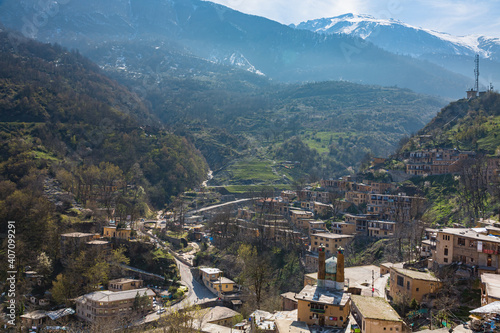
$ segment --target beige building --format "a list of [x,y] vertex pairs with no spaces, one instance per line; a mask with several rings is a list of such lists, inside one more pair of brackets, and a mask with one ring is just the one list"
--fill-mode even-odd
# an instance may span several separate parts
[[120,278],[121,279],[116,279],[108,281],[108,290],[113,291],[123,291],[136,289],[143,288],[143,280],[138,279],[134,279]]
[[496,301],[500,301],[500,275],[496,274],[487,273],[483,273],[481,276],[481,305],[485,305]]
[[[97,291],[81,296],[76,299],[76,315],[81,319],[92,322],[101,322],[109,320],[121,320],[125,321],[130,319],[130,317],[141,312],[148,311],[152,308],[152,303],[155,293],[149,288],[137,289],[117,292],[107,291]],[[147,304],[138,305],[141,307],[137,308],[138,304],[134,304],[137,296],[142,297],[147,297]]]
[[324,216],[330,214],[333,210],[332,206],[329,204],[323,203],[321,202],[315,201],[313,202],[313,206],[312,208],[315,214],[322,216]]
[[280,295],[281,302],[282,306],[281,310],[286,311],[291,311],[297,309],[298,305],[298,303],[294,296],[297,295],[293,292],[288,292]]
[[396,224],[396,222],[390,221],[367,221],[368,231],[368,235],[372,237],[379,238],[385,238],[394,236]]
[[409,218],[417,212],[423,209],[426,198],[414,196],[409,196],[402,194],[395,195],[381,194],[370,194],[367,206],[367,212],[371,214],[378,214],[379,219],[396,221],[399,218]]
[[42,327],[47,320],[48,316],[47,317],[47,312],[43,310],[37,310],[24,314],[20,316],[22,324],[23,327],[30,328],[36,327],[37,329]]
[[401,303],[403,302],[410,303],[413,298],[420,303],[421,303],[425,295],[436,293],[442,286],[442,282],[428,271],[420,271],[400,268],[393,266],[390,269],[390,295],[396,303]]
[[364,214],[360,215],[348,214],[344,214],[344,222],[349,223],[354,223],[356,227],[356,234],[366,236],[368,235],[368,221],[370,220],[374,220],[378,218],[378,214]]
[[100,238],[100,234],[87,233],[75,232],[70,233],[62,234],[60,236],[60,241],[61,261],[65,266],[68,262],[69,257],[78,252],[87,248],[87,243]]
[[342,247],[345,248],[347,244],[349,244],[353,239],[353,235],[339,235],[331,233],[318,233],[320,234],[315,234],[311,236],[311,251],[316,252],[318,251],[320,245],[323,244],[326,250],[326,255],[328,256],[331,254],[336,253],[338,248]]
[[473,229],[463,228],[447,228],[438,230],[436,238],[436,249],[433,255],[433,262],[440,265],[446,265],[455,262],[461,262],[469,266],[476,266],[479,272],[500,273],[500,238],[482,233],[480,233]]
[[229,308],[220,306],[214,306],[216,307],[207,308],[200,310],[199,313],[194,313],[195,319],[201,319],[203,328],[206,324],[210,324],[222,326],[227,327],[232,327],[236,318],[241,314]]
[[348,202],[352,203],[357,206],[361,205],[362,204],[366,204],[368,201],[369,195],[367,192],[351,191],[347,191],[345,195],[345,200]]
[[406,165],[406,173],[412,175],[435,175],[451,173],[455,173],[459,171],[462,164],[466,160],[474,156],[476,154],[472,152],[464,152],[454,149],[433,148],[433,149],[422,150],[411,152]]
[[[314,218],[314,214],[313,213],[309,211],[297,210],[290,210],[290,215],[291,221],[294,225],[299,226],[304,225],[301,221],[305,220],[309,220]],[[307,225],[305,225],[305,228],[307,228]]]
[[405,326],[403,321],[399,315],[384,298],[378,297],[371,297],[356,295],[351,295],[351,311],[362,333],[400,332],[405,332]]
[[331,226],[331,232],[335,234],[346,235],[355,235],[356,233],[356,225],[355,223],[347,222],[333,222]]

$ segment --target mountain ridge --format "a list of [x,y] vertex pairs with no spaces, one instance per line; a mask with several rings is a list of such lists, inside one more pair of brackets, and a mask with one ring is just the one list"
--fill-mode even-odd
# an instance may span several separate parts
[[[106,6],[93,0],[84,5],[74,2],[60,5],[57,13],[48,17],[46,23],[32,29],[39,40],[46,42],[61,42],[65,47],[78,48],[85,55],[100,43],[149,40],[152,44],[159,40],[167,40],[178,44],[183,52],[223,64],[235,64],[231,56],[235,54],[246,61],[236,63],[257,73],[262,73],[271,79],[282,82],[308,82],[331,80],[346,80],[358,83],[406,87],[417,92],[456,98],[467,88],[468,81],[465,77],[415,59],[392,54],[369,43],[360,43],[358,38],[346,36],[326,36],[303,30],[294,29],[262,17],[247,15],[207,1],[189,0],[156,1],[147,3],[136,0],[107,0]],[[23,22],[24,17],[30,18],[37,14],[32,8],[35,0],[25,0],[20,3],[16,0],[5,0],[0,7],[0,19],[7,27],[20,30],[26,29],[33,21]],[[93,59],[101,65],[101,59]],[[116,6],[120,10],[113,11]]]
[[476,54],[480,54],[480,84],[484,87],[489,87],[490,83],[496,86],[500,85],[500,38],[476,35],[458,36],[423,28],[416,27],[394,19],[379,19],[369,15],[344,14],[336,17],[311,20],[290,26],[296,29],[303,29],[327,35],[343,35],[357,37],[372,43],[393,54],[402,54],[434,64],[453,72],[470,78],[469,89],[474,81],[474,58]]
[[[478,34],[461,36],[454,36],[450,34],[429,29],[414,26],[395,19],[379,19],[369,15],[348,13],[335,17],[304,21],[296,25],[292,23],[290,26],[297,29],[304,29],[320,33],[329,34],[344,34],[359,37],[363,39],[375,42],[376,45],[380,45],[375,38],[370,38],[373,34],[377,35],[386,32],[380,27],[388,27],[392,29],[402,27],[420,33],[425,33],[446,42],[451,43],[450,48],[456,52],[456,55],[473,55],[478,54],[484,58],[491,58],[498,59],[499,55],[492,51],[490,47],[495,46],[500,49],[500,38],[483,36]],[[416,56],[422,55],[422,53],[414,52],[408,52],[409,55]],[[484,44],[494,44],[485,49]],[[384,49],[390,50],[388,46],[384,45]]]

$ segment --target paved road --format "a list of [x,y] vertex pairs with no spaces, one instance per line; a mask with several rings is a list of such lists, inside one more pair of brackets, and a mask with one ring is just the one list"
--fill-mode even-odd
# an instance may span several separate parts
[[189,305],[193,305],[201,302],[202,303],[207,301],[214,300],[217,298],[214,294],[203,285],[194,280],[189,267],[176,259],[177,264],[179,268],[182,283],[188,287],[188,293],[186,298],[181,302],[173,306],[175,309],[182,308]]
[[244,198],[246,199],[241,199],[224,203],[206,207],[197,210],[189,211],[188,214],[191,215],[196,215],[205,211],[209,211],[210,210],[215,209],[226,206],[240,203],[255,200],[260,198]]

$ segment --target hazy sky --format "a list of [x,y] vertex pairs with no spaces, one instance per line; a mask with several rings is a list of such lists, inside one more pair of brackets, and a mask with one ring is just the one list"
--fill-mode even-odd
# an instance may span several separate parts
[[479,34],[494,37],[500,37],[500,0],[367,0],[211,0],[214,2],[222,4],[245,13],[261,16],[286,24],[295,23],[317,18],[337,16],[345,13],[368,14],[380,18],[393,18],[415,26],[434,30],[460,36],[471,34]]

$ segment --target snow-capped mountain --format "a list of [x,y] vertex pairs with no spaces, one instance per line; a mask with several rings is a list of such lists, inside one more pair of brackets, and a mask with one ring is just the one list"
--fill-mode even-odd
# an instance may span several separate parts
[[[160,59],[168,58],[166,69],[177,68],[176,63],[191,64],[191,61],[179,59],[184,55],[189,58],[200,58],[207,64],[222,64],[221,71],[225,71],[226,66],[245,70],[278,82],[294,82],[344,80],[364,84],[405,87],[417,92],[456,98],[462,96],[472,80],[464,76],[424,61],[406,56],[396,55],[370,43],[364,45],[362,51],[356,48],[361,40],[352,36],[336,34],[320,34],[301,29],[295,29],[261,17],[248,15],[208,1],[196,0],[96,0],[55,2],[40,9],[38,0],[0,0],[0,20],[6,28],[13,29],[44,42],[56,42],[66,47],[77,49],[103,67],[113,65],[119,70],[135,71],[132,64],[154,68],[163,68]],[[154,47],[150,58],[138,59],[139,54]],[[189,64],[186,68],[178,70],[182,73],[191,73],[191,68]],[[155,49],[159,45],[169,45],[166,49]],[[42,22],[38,19],[41,14],[48,18]]]
[[307,21],[291,26],[298,29],[303,29],[325,34],[341,34],[359,37],[393,53],[409,55],[416,57],[432,54],[440,54],[464,56],[473,56],[478,53],[482,58],[500,61],[500,38],[492,38],[478,35],[454,36],[449,34],[412,26],[403,22],[392,19],[380,19],[367,15],[344,14],[340,16]]

